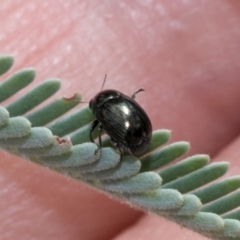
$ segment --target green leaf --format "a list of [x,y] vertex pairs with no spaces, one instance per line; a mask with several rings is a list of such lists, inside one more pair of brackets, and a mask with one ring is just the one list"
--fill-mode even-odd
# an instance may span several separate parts
[[210,212],[219,214],[219,215],[227,212],[239,206],[240,204],[240,191],[237,191],[226,196],[218,199],[210,203],[203,206],[201,210],[203,212]]
[[0,58],[0,75],[4,74],[5,73],[12,67],[14,60],[14,59],[12,55],[1,55]]
[[[70,133],[70,138],[72,142],[73,145],[85,143],[83,142],[90,142],[90,128],[91,124],[89,124],[85,126],[76,131],[71,134]],[[99,131],[94,131],[93,134],[93,138],[95,138],[99,135],[98,132]],[[103,146],[107,146],[104,144],[103,142]]]
[[14,118],[10,118],[6,126],[5,127],[0,129],[0,139],[1,143],[6,143],[10,140],[9,139],[17,138],[21,138],[26,136],[30,134],[31,130],[31,124],[26,118],[20,117],[16,117]]
[[153,170],[165,165],[170,162],[181,156],[186,153],[189,149],[189,143],[185,142],[176,142],[178,143],[173,143],[158,150],[153,153],[152,154],[142,158],[142,165],[141,172]]
[[41,126],[46,124],[57,118],[65,113],[74,107],[79,103],[81,99],[81,95],[79,94],[75,94],[73,98],[68,99],[64,98],[60,98],[58,99],[53,101],[47,105],[37,110],[26,115],[26,118],[31,122],[33,126]]
[[184,203],[184,199],[183,197],[178,191],[170,189],[156,189],[158,190],[151,191],[147,193],[128,195],[124,194],[124,198],[134,204],[140,207],[141,208],[149,210],[167,211],[172,210],[179,210],[183,204]]
[[214,163],[200,169],[183,177],[177,179],[169,183],[163,185],[162,187],[165,188],[172,188],[177,190],[181,192],[182,193],[186,193],[212,181],[226,173],[229,164],[226,162],[222,162],[218,163]]
[[199,198],[192,194],[185,194],[184,196],[183,194],[184,202],[181,208],[177,213],[178,216],[191,216],[197,214],[200,210],[202,206],[202,204]]
[[53,143],[53,136],[51,132],[46,128],[40,127],[38,128],[32,128],[30,133],[26,136],[18,137],[19,138],[14,138],[8,139],[6,142],[6,139],[0,139],[0,143],[5,146],[11,147],[17,147],[26,149],[37,148],[42,148],[48,146]]
[[[26,86],[34,80],[35,76],[35,70],[31,68],[27,68],[19,71],[15,73],[9,77],[4,81],[0,83],[0,102],[1,102],[7,99]],[[15,115],[10,115],[13,116],[17,116]]]
[[182,160],[182,161],[177,162],[177,163],[162,169],[159,171],[158,172],[162,178],[163,180],[163,184],[165,184],[178,178],[188,174],[189,173],[193,172],[205,166],[209,163],[210,160],[208,155],[203,155],[197,154],[199,155],[195,155]]
[[[72,144],[69,138],[60,138],[56,136],[52,136],[51,141],[49,138],[49,140],[51,143],[51,145],[42,146],[41,148],[26,148],[18,149],[19,153],[22,154],[27,155],[31,157],[35,156],[36,157],[49,157],[58,156],[62,155],[71,151]],[[38,137],[40,136],[39,134]]]
[[56,79],[50,79],[40,84],[21,97],[5,106],[7,107],[6,108],[9,112],[11,116],[18,116],[24,114],[41,103],[42,102],[51,96],[59,89],[60,85],[60,81]]
[[230,219],[224,219],[224,234],[223,232],[224,237],[230,237],[232,239],[234,237],[240,237],[240,222],[236,220]]
[[91,143],[84,143],[86,144],[76,145],[71,148],[71,152],[58,156],[52,157],[47,157],[41,158],[41,163],[49,167],[56,168],[61,168],[65,169],[67,168],[76,167],[93,163],[99,160],[100,152],[95,144]]
[[234,191],[240,187],[240,178],[239,176],[236,176],[232,177],[226,178],[220,181],[213,183],[212,184],[205,187],[203,187],[192,192],[192,194],[194,194],[199,197],[204,204],[217,199],[221,197],[226,195],[231,192]]
[[222,218],[236,219],[240,221],[240,209],[236,209],[236,210],[228,212],[228,213],[222,215]]
[[144,172],[146,173],[141,173],[136,176],[132,177],[128,179],[112,181],[111,182],[107,181],[102,181],[101,184],[101,188],[111,192],[122,193],[129,193],[133,194],[147,192],[158,188],[161,186],[162,180],[159,175],[153,172]]
[[88,124],[93,121],[95,117],[94,116],[88,106],[85,107],[80,109],[64,117],[55,121],[47,126],[53,133],[54,134],[59,136],[63,136],[72,132]]
[[8,123],[9,119],[9,113],[5,108],[1,107],[0,108],[0,128]]
[[224,222],[222,218],[216,214],[210,213],[204,213],[200,212],[190,217],[176,216],[172,216],[171,220],[172,219],[173,219],[179,223],[184,226],[191,226],[192,229],[197,230],[197,231],[202,233],[207,232],[218,232],[223,230],[224,228]]
[[81,174],[82,176],[82,178],[89,180],[117,180],[127,178],[129,178],[138,174],[141,167],[141,163],[136,157],[127,155],[129,156],[123,156],[123,159],[114,167],[113,168],[101,171],[89,173],[85,173]]
[[92,163],[87,163],[87,164],[76,167],[73,169],[68,169],[72,176],[78,176],[78,173],[83,173],[90,172],[90,173],[102,171],[113,168],[120,162],[120,155],[117,153],[111,148],[102,148],[97,150],[100,152],[100,158],[99,160]]

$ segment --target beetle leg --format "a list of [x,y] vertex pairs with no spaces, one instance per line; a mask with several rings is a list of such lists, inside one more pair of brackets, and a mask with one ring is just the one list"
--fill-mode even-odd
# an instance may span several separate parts
[[93,138],[92,135],[93,130],[94,130],[99,123],[99,122],[97,119],[93,121],[90,128],[90,138],[91,142],[95,143]]
[[119,149],[118,150],[120,157],[120,162],[122,160],[123,154],[122,149],[118,143],[117,142],[115,146]]
[[102,129],[102,125],[100,124],[98,129],[99,133],[99,148],[103,147],[102,146],[102,141],[101,137]]
[[122,149],[119,144],[120,143],[118,143],[114,140],[111,138],[111,140],[112,144],[118,148],[118,150],[120,157],[120,161],[122,158],[123,154]]
[[139,89],[134,92],[133,93],[131,97],[131,98],[135,99],[137,93],[142,92],[140,91],[145,91],[143,90],[145,89],[141,88]]
[[121,147],[118,145],[117,145],[120,155],[120,160],[122,160],[123,154]]

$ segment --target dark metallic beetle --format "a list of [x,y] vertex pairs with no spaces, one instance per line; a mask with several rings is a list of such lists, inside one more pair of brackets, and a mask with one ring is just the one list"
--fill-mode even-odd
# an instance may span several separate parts
[[89,106],[93,113],[96,117],[96,119],[92,124],[90,132],[90,138],[93,143],[94,141],[92,135],[93,130],[99,125],[99,144],[101,149],[102,144],[101,137],[101,131],[104,130],[111,138],[112,143],[119,148],[121,154],[122,156],[122,149],[126,150],[129,154],[136,155],[140,154],[144,152],[148,146],[151,139],[152,133],[152,125],[147,115],[140,105],[134,100],[137,93],[145,90],[141,88],[134,92],[131,97],[125,95],[118,91],[114,90],[105,90],[98,93],[95,97],[90,100]]

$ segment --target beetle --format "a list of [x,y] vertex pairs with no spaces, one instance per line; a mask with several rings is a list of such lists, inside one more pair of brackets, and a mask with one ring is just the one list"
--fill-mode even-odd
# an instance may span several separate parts
[[101,91],[94,97],[89,101],[89,106],[96,118],[93,122],[90,129],[90,140],[94,143],[92,135],[93,130],[99,125],[99,148],[103,147],[102,146],[101,133],[103,129],[110,137],[113,145],[117,146],[122,157],[122,150],[124,150],[130,154],[135,156],[140,154],[144,152],[149,145],[152,135],[152,125],[150,120],[146,113],[143,109],[135,100],[136,94],[144,90],[142,87],[132,94],[132,96],[130,97],[116,90],[105,90]]

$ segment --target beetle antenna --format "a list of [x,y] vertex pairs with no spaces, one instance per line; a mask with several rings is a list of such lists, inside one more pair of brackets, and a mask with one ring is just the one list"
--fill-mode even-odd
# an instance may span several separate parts
[[101,89],[101,92],[105,84],[107,76],[107,74],[106,73],[104,79]]
[[[105,75],[101,89],[101,92],[105,84],[107,76],[107,74],[105,74]],[[78,103],[88,103],[90,102],[81,101]]]

